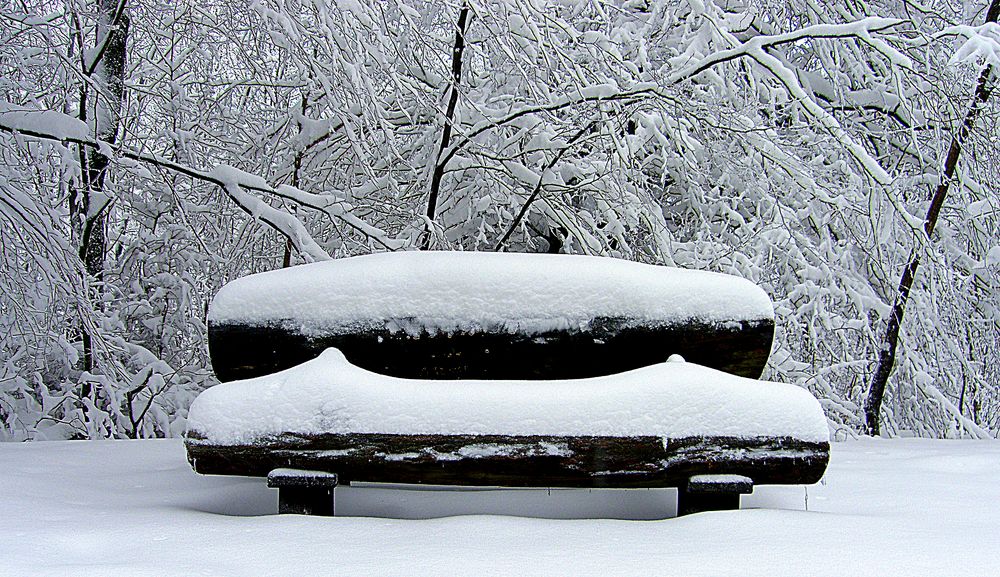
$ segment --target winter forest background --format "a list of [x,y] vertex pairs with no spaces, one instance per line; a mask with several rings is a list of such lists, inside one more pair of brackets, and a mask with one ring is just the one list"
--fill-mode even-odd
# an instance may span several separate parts
[[[881,409],[881,432],[896,435],[996,437],[1000,429],[1000,97],[994,94],[1000,63],[1000,2],[948,0],[255,0],[3,0],[0,25],[0,440],[177,436],[193,396],[215,382],[206,356],[206,304],[223,283],[246,274],[311,261],[389,250],[444,249],[585,253],[736,274],[760,284],[775,301],[778,328],[766,379],[800,384],[819,396],[838,439],[865,430],[864,407],[878,367],[895,360]],[[895,351],[885,342],[900,302],[906,305]]]

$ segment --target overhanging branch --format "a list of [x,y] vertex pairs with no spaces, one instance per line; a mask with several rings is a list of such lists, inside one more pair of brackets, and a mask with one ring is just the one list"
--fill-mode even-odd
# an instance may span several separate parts
[[141,152],[122,146],[112,148],[109,144],[88,136],[86,125],[73,117],[52,111],[11,111],[7,105],[0,107],[0,131],[43,140],[65,143],[102,151],[106,155],[153,165],[205,182],[217,185],[245,212],[265,223],[287,238],[300,253],[309,255],[313,260],[326,260],[331,258],[315,241],[296,218],[247,193],[253,191],[285,199],[335,218],[388,250],[401,248],[402,242],[389,238],[386,233],[362,221],[350,213],[350,207],[341,199],[311,193],[286,185],[275,187],[268,184],[263,178],[228,167],[217,167],[211,171],[200,170],[152,153]]

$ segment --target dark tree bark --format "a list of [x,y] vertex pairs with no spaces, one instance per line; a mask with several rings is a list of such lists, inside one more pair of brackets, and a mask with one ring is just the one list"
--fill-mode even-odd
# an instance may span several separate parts
[[457,20],[452,62],[452,78],[439,151],[436,158],[431,180],[426,214],[428,221],[428,227],[421,248],[425,250],[430,248],[433,238],[433,229],[431,225],[436,215],[436,208],[444,172],[447,161],[445,154],[450,144],[454,117],[457,106],[463,63],[463,56],[465,48],[465,36],[470,10],[468,2],[463,0]]
[[[306,149],[302,148],[295,153],[293,160],[293,169],[291,177],[291,185],[296,188],[300,188],[300,175],[303,159]],[[282,268],[289,268],[291,265],[291,260],[292,252],[294,247],[290,239],[286,238],[283,258],[282,263]],[[307,111],[308,103],[305,93],[301,96],[300,112],[304,118]],[[299,128],[301,132],[303,128],[300,121]],[[292,213],[296,212],[293,206]]]
[[[918,247],[912,254],[902,274],[879,354],[878,362],[864,405],[864,433],[874,436],[880,435],[879,417],[888,380],[894,365],[898,345],[900,329],[908,300],[920,263],[920,252]],[[991,95],[993,88],[990,82],[994,67],[988,64],[980,74],[972,102],[957,133],[952,138],[941,179],[931,198],[923,229],[928,241],[932,235],[957,167],[963,144],[974,126],[979,113]],[[987,13],[986,22],[997,22],[1000,11],[1000,0],[993,0]]]
[[[93,123],[97,140],[112,145],[116,144],[124,91],[124,80],[129,19],[125,13],[125,0],[101,0],[98,30],[95,48],[96,53],[92,61],[83,60],[83,74],[93,80],[93,88],[85,85],[81,92],[80,119],[87,121],[91,111],[93,115],[89,120]],[[105,192],[110,159],[99,149],[80,146],[82,189],[70,197],[70,210],[71,220],[78,231],[79,246],[78,253],[88,275],[99,286],[103,278],[107,245],[106,231],[107,221],[107,209],[111,201]],[[83,366],[87,372],[94,372],[93,336],[87,328],[82,326]],[[80,394],[85,398],[91,395],[91,386],[84,383]]]
[[581,129],[568,140],[565,146],[561,148],[546,165],[540,174],[539,180],[527,198],[519,212],[512,221],[503,236],[499,239],[494,247],[494,251],[499,252],[503,249],[506,243],[525,217],[531,205],[538,197],[542,189],[543,183],[545,176],[558,162],[569,148],[575,144],[580,138],[589,133],[596,127],[597,120],[588,124]]
[[[129,20],[125,12],[125,2],[118,0],[101,0],[101,21],[96,45],[97,53],[95,59],[83,72],[93,79],[98,91],[84,91],[81,101],[81,116],[86,119],[88,109],[93,111],[93,121],[97,139],[112,145],[116,144],[124,91],[124,77]],[[84,191],[74,209],[82,220],[79,253],[89,275],[99,281],[103,277],[105,253],[107,249],[106,232],[106,210],[108,201],[104,193],[110,159],[98,149],[81,148]]]

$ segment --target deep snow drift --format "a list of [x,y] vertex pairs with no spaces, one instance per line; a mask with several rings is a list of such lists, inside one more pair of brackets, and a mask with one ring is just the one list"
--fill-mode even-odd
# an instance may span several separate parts
[[376,487],[336,489],[338,518],[276,516],[276,492],[265,487],[264,479],[198,476],[189,469],[180,440],[0,444],[0,575],[14,577],[49,575],[70,576],[311,575],[523,575],[790,576],[996,576],[1000,561],[1000,443],[992,441],[876,440],[835,443],[824,484],[808,487],[759,487],[743,500],[744,510],[674,518],[674,490],[591,490],[418,491]]

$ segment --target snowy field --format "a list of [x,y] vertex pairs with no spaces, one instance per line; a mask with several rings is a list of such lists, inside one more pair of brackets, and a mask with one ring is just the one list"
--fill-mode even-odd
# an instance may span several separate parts
[[175,575],[561,575],[639,576],[756,575],[773,577],[825,575],[854,576],[1000,576],[1000,442],[916,440],[855,440],[834,445],[831,466],[822,485],[810,487],[762,487],[743,499],[744,511],[700,514],[675,520],[674,491],[492,490],[433,492],[374,487],[337,489],[337,518],[276,517],[276,492],[265,488],[263,480],[198,476],[188,468],[180,440],[0,444],[0,575],[21,577],[39,575],[152,576]]

